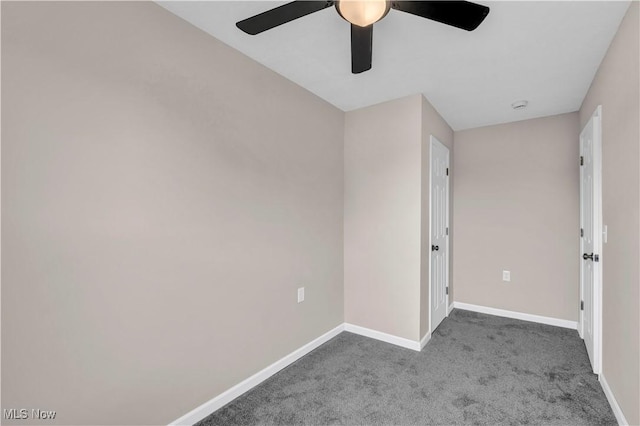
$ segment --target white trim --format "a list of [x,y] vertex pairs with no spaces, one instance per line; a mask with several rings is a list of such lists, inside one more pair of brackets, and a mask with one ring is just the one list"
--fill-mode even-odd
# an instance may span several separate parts
[[430,340],[432,335],[431,334],[429,331],[421,340],[420,343],[420,350],[422,350]]
[[594,114],[598,117],[597,124],[596,166],[595,178],[596,192],[596,205],[597,221],[595,222],[596,228],[596,242],[600,260],[597,264],[597,279],[596,300],[594,304],[596,308],[595,314],[596,320],[596,333],[597,337],[596,342],[596,368],[593,373],[600,375],[602,372],[602,348],[603,332],[602,328],[603,320],[602,316],[603,308],[603,237],[602,233],[603,221],[602,180],[602,105],[598,105]]
[[236,385],[232,387],[169,424],[169,426],[184,425],[192,425],[203,419],[217,410],[264,381],[273,375],[339,334],[345,329],[345,324],[341,324],[333,329],[289,354],[255,374]]
[[458,302],[453,302],[454,308],[470,311],[516,319],[544,324],[577,330],[577,322],[561,319],[518,312],[494,308]]
[[599,375],[599,380],[603,389],[605,395],[608,401],[617,420],[619,425],[624,426],[629,424],[626,419],[621,408],[620,407],[603,374]]
[[417,351],[421,351],[420,342],[404,338],[389,334],[348,323],[344,323],[344,331],[350,332],[399,346]]
[[[579,239],[579,255],[578,259],[579,279],[579,302],[581,305],[584,299],[583,281],[584,283],[582,259],[582,253],[584,253],[584,242],[582,233],[584,218],[583,219],[584,214],[582,206],[582,202],[584,198],[583,180],[584,178],[584,168],[582,164],[582,160],[584,155],[581,139],[582,130],[579,137],[579,154],[581,163],[579,167],[579,224],[581,231]],[[581,339],[584,339],[584,310],[580,307],[577,327],[578,333]]]
[[411,340],[351,324],[343,323],[274,363],[201,405],[169,424],[169,426],[188,425],[193,425],[259,384],[273,375],[339,334],[346,331],[420,352],[431,338],[431,333],[427,333],[420,342]]
[[454,308],[454,302],[451,302],[451,303],[448,308],[447,316],[449,315]]
[[[265,380],[339,334],[345,331],[382,341],[416,351],[421,351],[431,339],[432,335],[429,331],[419,342],[347,323],[343,323],[272,364],[255,374],[187,413],[169,424],[169,426],[192,425],[203,419],[261,383]],[[448,308],[448,314],[455,308],[465,310],[512,318],[575,329],[578,327],[576,322],[486,307],[453,301]],[[605,394],[620,425],[628,424],[603,375],[599,376]]]

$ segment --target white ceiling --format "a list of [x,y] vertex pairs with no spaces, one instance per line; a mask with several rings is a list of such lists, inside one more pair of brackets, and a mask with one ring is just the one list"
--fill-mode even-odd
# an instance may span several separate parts
[[[629,1],[476,1],[491,8],[488,18],[472,33],[394,10],[374,26],[373,69],[354,76],[350,70],[350,27],[332,7],[254,36],[247,35],[235,27],[236,22],[284,3],[280,1],[183,1],[158,2],[161,6],[345,111],[351,110],[422,92],[454,130],[459,130],[569,112],[578,110],[599,65],[629,5]],[[530,101],[528,108],[514,111],[510,103],[522,99]]]

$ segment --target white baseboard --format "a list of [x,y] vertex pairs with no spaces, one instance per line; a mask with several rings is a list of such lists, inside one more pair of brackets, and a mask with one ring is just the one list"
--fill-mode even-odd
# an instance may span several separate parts
[[603,374],[599,374],[599,379],[605,395],[620,426],[625,426],[629,425],[620,407],[605,378]]
[[[169,424],[169,426],[192,425],[203,419],[230,402],[321,345],[344,331],[350,332],[420,352],[431,338],[431,333],[427,333],[419,342],[347,323],[343,323],[319,337],[291,353],[250,377],[232,387]],[[448,308],[448,314],[454,308],[529,321],[569,328],[577,329],[577,322],[510,311],[457,302],[453,302]],[[618,420],[621,425],[627,424],[621,411],[603,376],[600,376],[603,388]]]
[[420,342],[400,337],[385,333],[359,326],[347,323],[344,323],[344,330],[350,332],[382,341],[399,346],[417,351],[421,350]]
[[456,302],[452,302],[448,307],[447,313],[447,317],[449,315],[454,308],[454,303]]
[[345,330],[345,325],[341,324],[333,329],[291,353],[250,377],[203,404],[176,420],[170,423],[169,426],[186,425],[192,425],[206,417],[244,393],[251,389],[281,370]]
[[422,350],[430,340],[431,338],[431,332],[429,332],[421,339],[420,344],[420,350]]
[[476,305],[459,302],[453,302],[454,308],[471,311],[493,315],[510,318],[533,322],[577,330],[577,322],[549,317],[523,313]]

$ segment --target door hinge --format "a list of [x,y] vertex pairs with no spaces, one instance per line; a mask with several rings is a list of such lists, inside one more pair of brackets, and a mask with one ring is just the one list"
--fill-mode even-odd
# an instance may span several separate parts
[[580,237],[584,237],[584,231],[581,227],[580,232]]
[[449,234],[449,229],[450,228],[446,227],[446,232],[445,230],[447,237]]
[[450,294],[449,293],[449,289],[447,285],[446,290],[446,295]]
[[584,164],[584,157],[582,156],[580,156],[580,165],[583,166]]
[[449,168],[446,168],[446,175],[449,176]]
[[581,301],[580,308],[582,310],[584,310],[584,301]]

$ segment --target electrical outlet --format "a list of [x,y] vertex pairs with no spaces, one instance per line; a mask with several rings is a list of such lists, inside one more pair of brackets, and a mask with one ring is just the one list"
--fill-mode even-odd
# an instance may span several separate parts
[[300,303],[304,301],[304,287],[300,287],[302,288],[298,288],[297,293],[297,302]]
[[510,282],[510,271],[504,270],[502,272],[502,277],[503,281],[508,282]]

